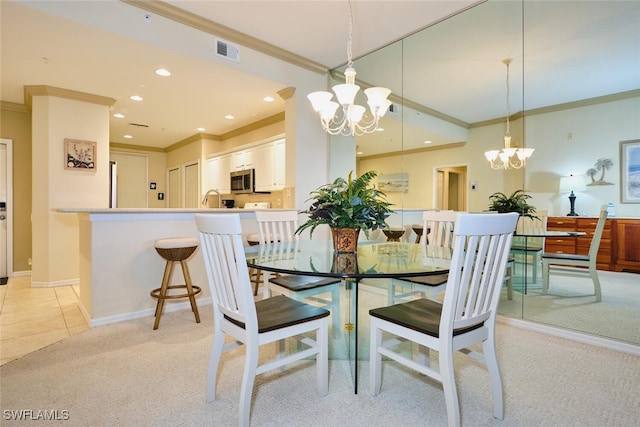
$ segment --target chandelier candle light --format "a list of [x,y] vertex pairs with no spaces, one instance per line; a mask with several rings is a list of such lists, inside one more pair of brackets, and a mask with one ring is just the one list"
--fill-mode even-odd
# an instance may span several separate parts
[[[380,120],[386,113],[391,103],[387,98],[392,91],[383,87],[372,87],[364,90],[372,116],[370,120],[363,120],[366,108],[355,103],[355,98],[360,88],[355,82],[356,71],[353,67],[352,50],[353,16],[351,1],[349,3],[349,34],[347,46],[347,68],[344,72],[346,83],[332,86],[338,102],[332,101],[333,94],[325,91],[317,91],[307,95],[314,109],[320,116],[321,123],[324,130],[331,135],[341,135],[348,136],[361,135],[374,132],[378,129]],[[336,112],[342,104],[342,116],[336,116]]]
[[485,152],[485,156],[490,163],[492,169],[518,169],[524,167],[528,158],[532,155],[534,149],[530,148],[523,148],[511,147],[510,122],[510,102],[509,97],[510,93],[509,86],[509,66],[512,60],[508,58],[502,61],[507,66],[506,81],[506,100],[507,107],[506,130],[504,138],[504,148],[501,150],[491,150]]

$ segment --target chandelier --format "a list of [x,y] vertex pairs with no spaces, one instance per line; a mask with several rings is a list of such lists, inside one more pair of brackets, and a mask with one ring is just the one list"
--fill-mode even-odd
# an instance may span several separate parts
[[[372,117],[368,120],[365,116],[366,107],[355,104],[355,98],[360,88],[355,82],[356,71],[353,67],[352,50],[353,16],[351,3],[349,0],[349,33],[347,47],[347,68],[344,72],[346,83],[335,85],[332,89],[336,96],[338,102],[332,101],[333,93],[324,91],[318,91],[308,94],[307,97],[310,101],[314,110],[319,114],[323,130],[332,135],[357,136],[373,132],[378,129],[379,121],[385,114],[391,104],[387,98],[391,91],[382,87],[372,87],[364,90]],[[342,106],[342,114],[336,115],[337,109]]]
[[518,169],[524,167],[528,158],[531,157],[534,150],[533,148],[519,148],[511,146],[510,123],[510,104],[509,97],[510,93],[509,86],[509,66],[512,60],[508,58],[502,61],[507,66],[506,79],[506,103],[507,107],[506,126],[506,132],[504,138],[504,148],[500,150],[491,150],[484,153],[486,158],[490,163],[492,169]]

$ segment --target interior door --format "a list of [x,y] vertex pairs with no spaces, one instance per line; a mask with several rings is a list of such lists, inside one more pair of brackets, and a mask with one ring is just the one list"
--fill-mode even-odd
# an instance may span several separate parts
[[176,167],[175,168],[169,169],[167,173],[168,179],[167,178],[168,185],[168,189],[167,200],[169,208],[181,208],[181,175],[180,168]]
[[147,169],[148,159],[146,155],[142,154],[137,154],[117,152],[110,152],[110,161],[115,161],[117,165],[117,204],[118,208],[144,208],[148,207],[147,179],[148,174]]
[[185,203],[184,207],[189,208],[200,208],[200,184],[199,176],[200,178],[199,164],[198,162],[185,165],[184,170],[184,185]]
[[6,284],[8,279],[8,229],[7,190],[8,173],[7,162],[7,144],[4,139],[0,144],[0,284]]
[[457,166],[455,167],[447,167],[437,168],[436,173],[436,178],[435,182],[437,187],[435,192],[436,196],[436,208],[443,210],[467,211],[467,195],[466,191],[467,185],[467,166]]

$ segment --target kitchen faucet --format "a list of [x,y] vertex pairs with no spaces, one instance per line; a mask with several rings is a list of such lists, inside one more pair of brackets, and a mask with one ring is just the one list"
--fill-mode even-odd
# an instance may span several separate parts
[[221,197],[221,193],[216,189],[211,189],[209,190],[208,190],[204,197],[202,201],[202,205],[207,205],[208,203],[208,198],[211,193],[216,193],[218,196],[218,207],[221,208],[222,206]]

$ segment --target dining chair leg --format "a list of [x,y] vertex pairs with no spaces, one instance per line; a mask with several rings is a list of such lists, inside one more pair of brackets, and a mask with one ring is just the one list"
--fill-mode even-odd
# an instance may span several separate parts
[[503,387],[497,356],[495,345],[495,338],[490,337],[483,342],[483,352],[491,383],[494,411],[494,417],[498,419],[504,419],[504,396]]
[[439,354],[439,366],[443,387],[447,411],[448,427],[460,427],[460,416],[459,405],[453,367],[453,356],[451,348],[446,349],[441,347]]
[[220,331],[215,331],[213,339],[212,348],[210,355],[207,379],[207,401],[211,402],[215,401],[216,395],[216,388],[217,374],[222,352],[223,352],[224,342],[224,334]]
[[377,326],[377,321],[375,318],[371,318],[370,330],[370,358],[371,362],[370,367],[370,392],[373,396],[377,396],[380,392],[381,387],[382,365],[382,356],[377,349],[382,345],[382,331]]
[[595,295],[596,299],[597,302],[601,302],[602,298],[601,293],[601,288],[599,279],[596,266],[594,265],[589,267],[591,279],[592,279],[594,286]]
[[239,425],[243,427],[249,427],[250,421],[250,408],[253,388],[254,386],[257,369],[258,355],[258,350],[257,345],[247,345],[245,359],[245,364],[242,382],[239,407]]
[[318,391],[321,396],[326,396],[328,392],[328,322],[326,318],[320,322],[320,326],[316,331],[316,344],[319,348],[319,352],[316,356],[317,382]]

